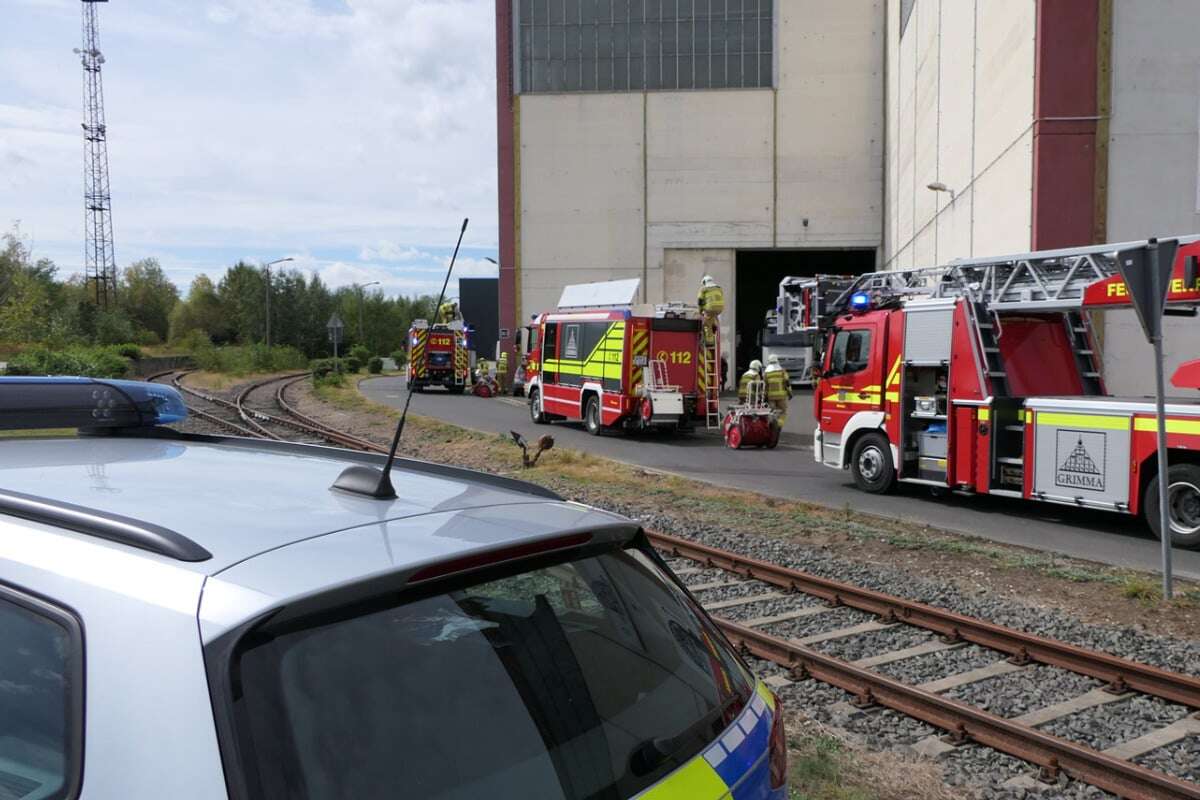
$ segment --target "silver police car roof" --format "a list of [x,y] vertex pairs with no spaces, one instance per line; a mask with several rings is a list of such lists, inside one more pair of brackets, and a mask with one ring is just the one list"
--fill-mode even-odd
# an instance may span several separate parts
[[[552,498],[537,487],[452,468],[398,462],[392,477],[399,498],[385,502],[330,489],[335,477],[358,455],[323,447],[179,438],[84,437],[80,438],[11,440],[0,444],[0,489],[33,495],[162,526],[191,539],[211,553],[210,559],[174,565],[213,576],[263,554],[300,544],[293,566],[280,571],[278,563],[260,570],[247,564],[236,581],[278,596],[384,569],[394,571],[556,533],[624,522],[623,518]],[[62,530],[56,535],[90,538],[84,534]],[[293,561],[291,552],[277,557],[284,562]],[[145,552],[145,558],[162,560],[166,557]],[[109,546],[139,552],[115,542]]]

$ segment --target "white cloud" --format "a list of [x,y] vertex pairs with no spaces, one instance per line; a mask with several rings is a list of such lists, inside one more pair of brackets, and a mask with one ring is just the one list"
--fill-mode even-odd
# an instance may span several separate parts
[[[451,245],[463,215],[472,221],[463,245],[495,247],[496,237],[493,3],[488,0],[226,0],[206,3],[161,0],[152,4],[104,4],[99,8],[108,122],[116,251],[122,264],[147,251],[156,253],[169,273],[185,285],[198,268],[186,251],[195,247],[314,252],[336,249],[358,254],[358,263],[333,261],[313,268],[338,280],[352,266],[385,269],[395,286],[435,279],[421,271],[402,278],[406,268],[438,267],[428,248]],[[0,223],[19,218],[67,273],[79,270],[82,247],[82,151],[79,60],[69,51],[79,40],[78,1],[20,0],[26,11],[9,16],[0,32]],[[463,260],[463,270],[495,269]]]

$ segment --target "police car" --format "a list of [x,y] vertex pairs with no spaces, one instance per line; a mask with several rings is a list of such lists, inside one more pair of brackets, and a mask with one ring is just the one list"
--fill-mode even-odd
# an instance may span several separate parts
[[[252,798],[611,798],[781,800],[785,795],[785,744],[780,707],[628,519],[567,501],[534,484],[402,458],[384,473],[380,457],[316,446],[183,434],[161,426],[183,420],[187,409],[173,388],[146,383],[73,379],[0,379],[0,428],[78,428],[79,435],[0,438],[0,796],[6,800]],[[356,490],[344,475],[390,474],[395,497],[378,498]]]

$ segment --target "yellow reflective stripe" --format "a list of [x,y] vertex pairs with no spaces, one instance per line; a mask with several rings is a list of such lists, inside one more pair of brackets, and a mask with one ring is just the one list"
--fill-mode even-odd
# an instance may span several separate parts
[[888,391],[886,394],[886,400],[893,402],[899,402],[899,391]]
[[653,786],[636,796],[637,800],[718,800],[727,796],[730,789],[715,771],[701,755],[694,758]]
[[1106,430],[1128,430],[1130,423],[1130,417],[1112,416],[1089,414],[1072,414],[1043,412],[1038,411],[1036,415],[1036,424]]
[[977,420],[982,422],[990,420],[990,409],[980,407],[977,412]]
[[758,681],[756,685],[756,691],[762,698],[773,711],[775,708],[775,699],[773,694],[767,686],[762,681]]
[[[1193,420],[1173,419],[1168,417],[1166,428],[1168,433],[1200,435],[1200,420]],[[1139,431],[1157,432],[1157,417],[1135,417],[1134,422],[1134,430]]]
[[887,384],[890,387],[899,383],[899,374],[901,359],[897,357],[889,373]]
[[1032,411],[1026,410],[1024,413],[1024,421],[1027,425],[1032,422]]

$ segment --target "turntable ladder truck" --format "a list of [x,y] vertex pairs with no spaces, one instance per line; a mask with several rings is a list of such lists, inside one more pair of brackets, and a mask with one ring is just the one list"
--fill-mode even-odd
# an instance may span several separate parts
[[783,278],[779,285],[776,307],[773,313],[769,313],[761,341],[763,363],[767,363],[771,355],[777,356],[794,385],[811,386],[814,380],[813,369],[819,365],[821,354],[821,321],[826,315],[830,306],[855,279],[845,275],[818,275],[814,276],[791,276]]
[[[1115,262],[1119,251],[1146,246],[1148,242],[1131,242],[953,262],[945,267],[863,274],[837,299],[814,396],[816,461],[830,467],[849,470],[860,490],[883,494],[900,481],[971,494],[990,494],[1140,515],[1159,533],[1155,405],[1152,397],[1113,397],[1106,390],[1099,339],[1092,325],[1091,312],[1131,307],[1131,296]],[[1177,389],[1192,390],[1188,397],[1171,397],[1167,404],[1169,507],[1173,541],[1179,546],[1200,547],[1200,396],[1200,371],[1185,365],[1171,379]],[[1194,315],[1200,300],[1200,236],[1181,237],[1167,296],[1168,313]]]

